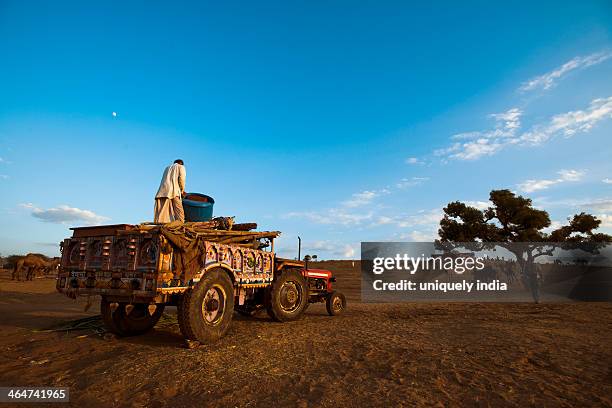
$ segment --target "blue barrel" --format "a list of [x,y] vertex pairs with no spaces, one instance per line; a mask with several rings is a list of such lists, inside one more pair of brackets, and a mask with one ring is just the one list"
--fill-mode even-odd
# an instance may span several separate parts
[[214,199],[211,197],[203,194],[195,193],[188,193],[182,200],[185,216],[185,222],[198,222],[211,220],[213,216]]

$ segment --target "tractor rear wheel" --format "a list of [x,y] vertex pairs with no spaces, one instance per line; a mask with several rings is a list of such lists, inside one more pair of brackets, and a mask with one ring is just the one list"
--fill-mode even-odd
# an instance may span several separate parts
[[306,280],[299,269],[287,269],[274,281],[272,285],[267,291],[266,308],[268,313],[274,320],[282,322],[291,321],[299,319],[302,315],[307,306],[309,297],[308,284]]
[[103,297],[101,303],[101,311],[104,323],[108,331],[123,337],[132,336],[143,334],[152,329],[162,316],[165,306],[162,304],[153,304],[153,305],[141,303],[131,304],[123,302],[118,302],[117,306],[113,312],[112,303]]
[[202,343],[211,343],[222,337],[228,330],[232,319],[234,308],[234,290],[232,282],[226,272],[220,268],[216,268],[204,274],[203,278],[191,289],[185,293],[179,307],[181,315],[180,328],[185,338],[189,340],[196,340]]
[[346,298],[342,293],[334,291],[328,297],[326,301],[326,306],[329,316],[336,316],[342,314],[346,307]]

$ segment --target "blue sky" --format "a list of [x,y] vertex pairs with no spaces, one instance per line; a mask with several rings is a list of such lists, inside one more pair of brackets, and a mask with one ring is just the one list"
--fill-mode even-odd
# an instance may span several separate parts
[[612,6],[606,1],[571,2],[559,7],[557,2],[469,2],[420,5],[404,2],[199,2],[172,4],[165,2],[43,2],[31,3],[0,0],[0,253],[57,252],[57,242],[69,235],[69,226],[100,223],[138,223],[152,219],[153,199],[164,167],[178,157],[186,161],[188,190],[211,194],[216,200],[215,215],[235,215],[239,221],[257,221],[261,228],[284,231],[277,247],[284,256],[294,256],[297,235],[302,236],[306,252],[333,259],[359,257],[359,241],[386,240],[422,241],[433,239],[444,204],[461,199],[484,207],[491,188],[508,188],[531,197],[557,224],[578,211],[590,211],[604,220],[604,230],[612,233]]

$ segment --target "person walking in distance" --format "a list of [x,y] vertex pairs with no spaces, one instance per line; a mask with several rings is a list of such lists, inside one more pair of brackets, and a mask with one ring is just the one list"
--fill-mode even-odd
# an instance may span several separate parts
[[183,160],[177,158],[173,164],[167,167],[164,171],[160,185],[155,197],[154,218],[154,223],[167,223],[173,221],[177,221],[184,222],[185,220],[182,202],[182,197],[185,196],[185,188],[186,172]]

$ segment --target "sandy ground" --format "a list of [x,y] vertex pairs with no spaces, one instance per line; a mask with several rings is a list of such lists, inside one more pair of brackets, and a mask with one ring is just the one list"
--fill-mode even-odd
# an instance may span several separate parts
[[612,349],[609,344],[612,333],[612,305],[607,303],[553,304],[396,304],[375,305],[359,303],[359,281],[356,269],[349,263],[323,264],[337,270],[340,288],[348,294],[349,308],[344,316],[328,317],[322,304],[311,306],[302,320],[290,323],[274,323],[264,313],[253,318],[235,317],[228,335],[216,344],[192,350],[185,348],[177,325],[172,323],[174,308],[168,308],[168,323],[143,336],[117,339],[88,330],[61,332],[37,332],[60,322],[95,315],[98,311],[97,304],[84,313],[85,299],[74,301],[54,292],[54,279],[40,279],[30,282],[11,282],[6,272],[0,275],[0,386],[70,386],[71,406],[137,407],[272,406],[517,406],[612,406]]

